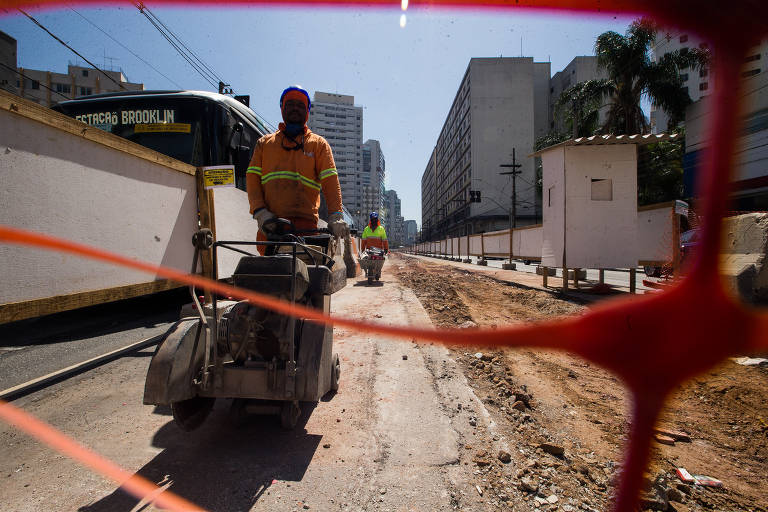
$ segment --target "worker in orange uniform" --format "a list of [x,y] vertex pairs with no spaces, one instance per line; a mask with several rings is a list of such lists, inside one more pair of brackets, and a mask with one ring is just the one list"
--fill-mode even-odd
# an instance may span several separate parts
[[311,132],[306,125],[311,107],[311,102],[307,91],[299,86],[292,86],[285,89],[280,98],[280,107],[283,120],[277,132],[263,136],[257,143],[246,174],[246,183],[250,212],[259,225],[257,240],[267,240],[265,234],[271,234],[278,228],[277,218],[290,220],[298,231],[317,229],[319,217],[320,191],[324,193],[329,213],[328,228],[335,237],[344,237],[348,232],[348,227],[342,216],[342,201],[340,185],[330,144],[322,137]]

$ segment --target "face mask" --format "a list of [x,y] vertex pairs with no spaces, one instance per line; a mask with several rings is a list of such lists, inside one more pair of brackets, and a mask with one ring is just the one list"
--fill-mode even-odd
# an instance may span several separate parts
[[299,134],[303,132],[304,124],[299,124],[290,123],[285,125],[285,131],[289,136],[294,137]]

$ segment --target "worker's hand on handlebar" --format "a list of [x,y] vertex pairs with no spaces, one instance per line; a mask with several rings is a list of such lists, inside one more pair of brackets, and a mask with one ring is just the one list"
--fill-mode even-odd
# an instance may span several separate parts
[[345,237],[349,231],[348,224],[344,221],[341,213],[334,213],[329,216],[328,228],[332,235],[336,237]]
[[253,214],[253,218],[257,221],[260,229],[266,233],[268,231],[265,226],[269,220],[276,218],[275,214],[270,211],[266,208],[261,208],[256,210]]

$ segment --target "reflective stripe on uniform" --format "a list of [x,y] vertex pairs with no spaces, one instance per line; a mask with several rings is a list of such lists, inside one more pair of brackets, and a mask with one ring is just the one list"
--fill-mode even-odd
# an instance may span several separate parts
[[319,176],[320,180],[322,180],[326,178],[334,175],[338,175],[337,170],[334,168],[330,168],[320,172]]
[[251,166],[252,167],[248,167],[246,173],[251,173],[256,174],[260,176],[262,175],[262,171],[261,167]]
[[298,181],[307,186],[316,190],[321,190],[321,184],[308,178],[300,173],[287,171],[274,171],[262,175],[261,183],[265,184],[274,179],[288,179]]

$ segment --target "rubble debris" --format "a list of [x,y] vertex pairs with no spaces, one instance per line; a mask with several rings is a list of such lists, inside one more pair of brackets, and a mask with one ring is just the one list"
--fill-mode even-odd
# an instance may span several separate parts
[[712,477],[704,475],[695,475],[693,476],[696,485],[711,487],[723,487],[722,481]]
[[684,482],[687,483],[693,483],[696,481],[695,480],[691,474],[684,468],[680,467],[676,469],[676,473],[679,479]]
[[407,360],[408,358],[409,357],[405,354],[403,354],[402,357],[403,360]]
[[664,435],[656,433],[653,437],[657,440],[656,441],[662,444],[674,446],[675,444],[675,439],[669,436]]
[[691,438],[690,435],[684,432],[676,430],[665,428],[658,427],[654,429],[654,433],[664,436],[672,438],[674,441],[691,442]]
[[519,489],[525,492],[534,493],[538,491],[539,487],[538,483],[532,478],[528,477],[524,477],[520,479]]
[[498,453],[498,458],[502,463],[507,464],[511,462],[511,454],[501,449]]
[[480,496],[483,496],[483,489],[478,485],[475,486],[475,487],[477,491]]
[[541,443],[538,447],[542,449],[545,452],[557,456],[564,456],[564,447],[556,445],[549,443]]

